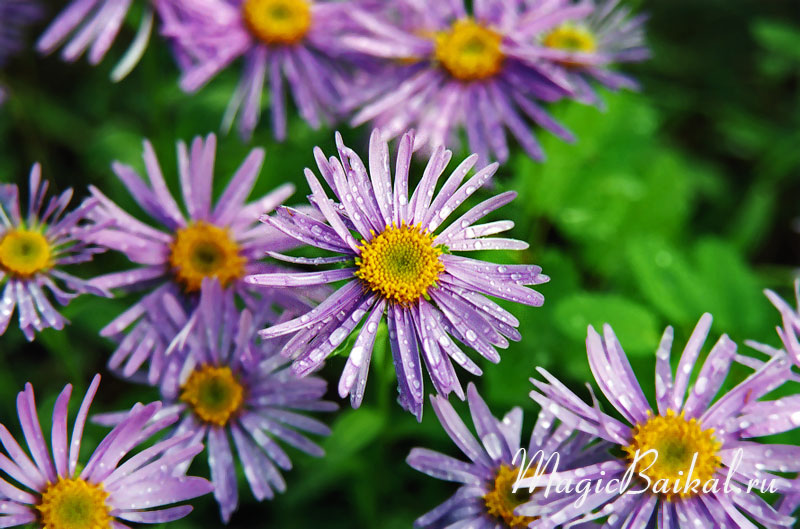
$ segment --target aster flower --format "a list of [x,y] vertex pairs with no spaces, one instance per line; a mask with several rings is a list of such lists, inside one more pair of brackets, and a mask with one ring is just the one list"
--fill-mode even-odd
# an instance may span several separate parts
[[[638,384],[620,343],[609,326],[604,326],[602,337],[590,326],[587,341],[589,363],[596,381],[604,395],[622,417],[622,421],[603,413],[596,402],[593,407],[586,404],[544,369],[538,369],[548,382],[532,380],[538,390],[531,391],[531,397],[566,424],[610,442],[617,448],[617,454],[609,454],[607,461],[558,474],[557,479],[613,480],[622,478],[631,464],[638,476],[647,476],[650,487],[641,477],[634,478],[626,492],[592,488],[583,504],[572,503],[531,527],[553,527],[573,521],[606,518],[604,527],[643,527],[674,528],[689,520],[699,527],[753,527],[748,519],[770,528],[791,527],[794,519],[778,512],[753,492],[746,492],[750,480],[773,483],[781,493],[799,492],[797,484],[774,473],[800,471],[800,447],[756,442],[756,438],[789,430],[800,425],[800,414],[777,401],[761,401],[762,397],[786,381],[789,363],[785,354],[777,355],[733,389],[716,399],[736,354],[736,344],[724,334],[712,348],[690,388],[690,379],[711,325],[712,317],[705,313],[695,328],[682,354],[673,378],[670,358],[673,330],[667,327],[656,354],[656,409],[652,409]],[[689,473],[701,486],[695,489],[686,488]],[[517,514],[525,515],[537,508],[533,505],[517,508]],[[740,489],[725,492],[723,482]]]
[[180,84],[184,91],[192,94],[241,56],[244,61],[244,71],[226,112],[223,127],[228,130],[240,109],[239,129],[244,138],[251,135],[260,118],[262,92],[266,81],[269,87],[273,131],[276,138],[283,141],[286,134],[286,112],[284,79],[303,119],[315,128],[334,119],[342,91],[347,84],[338,65],[337,36],[346,11],[350,9],[351,2],[334,2],[301,0],[155,0],[163,22],[162,34],[173,42],[178,62],[183,74]]
[[[30,0],[0,0],[0,37],[0,68],[2,68],[9,57],[23,49],[23,33],[26,27],[38,19],[41,14],[41,7],[37,2]],[[0,83],[0,105],[5,100],[5,91]]]
[[[68,62],[77,61],[88,49],[88,60],[93,66],[100,63],[114,42],[125,19],[135,0],[72,0],[70,4],[55,18],[38,41],[37,46],[40,53],[50,54],[64,44],[61,57]],[[112,71],[111,77],[115,82],[123,79],[137,64],[145,52],[154,22],[154,16],[149,0],[136,0],[142,4],[143,11],[138,31],[128,49]]]
[[[632,17],[630,7],[620,5],[620,0],[602,0],[593,3],[594,8],[587,16],[557,21],[553,21],[549,16],[558,2],[547,2],[540,0],[527,0],[530,10],[527,16],[537,19],[541,22],[534,32],[526,35],[540,46],[532,55],[540,57],[545,65],[567,76],[575,92],[575,99],[585,103],[601,106],[602,102],[590,82],[595,81],[610,89],[616,90],[621,88],[638,89],[638,83],[628,76],[610,69],[614,64],[643,61],[649,57],[649,51],[645,45],[643,25],[648,16],[642,15]],[[571,4],[571,0],[560,0],[565,9]]]
[[[222,291],[217,281],[205,280],[198,310],[199,317],[186,341],[186,350],[171,356],[160,384],[160,390],[170,413],[180,413],[183,418],[172,435],[186,439],[188,445],[205,439],[211,476],[223,519],[227,522],[238,506],[234,448],[255,497],[260,501],[286,489],[286,484],[278,469],[289,470],[292,466],[288,456],[276,441],[280,440],[311,455],[322,456],[323,450],[296,430],[327,436],[331,432],[326,425],[297,411],[334,411],[336,404],[321,400],[326,390],[326,381],[317,377],[299,378],[289,371],[286,360],[280,356],[274,344],[255,343],[256,329],[272,319],[265,305],[259,312],[237,311],[231,290]],[[188,316],[171,314],[158,319],[162,325],[171,326],[174,333],[185,325]],[[113,425],[124,415],[110,414],[97,417],[98,422]],[[180,444],[172,450],[184,450]]]
[[[519,407],[513,409],[500,420],[494,417],[472,382],[467,389],[470,413],[479,439],[473,436],[449,402],[441,396],[431,396],[431,402],[442,426],[454,442],[470,461],[466,462],[435,451],[423,448],[413,448],[406,462],[415,469],[435,478],[460,483],[459,489],[447,500],[415,521],[415,528],[434,527],[460,527],[521,529],[535,520],[536,516],[523,516],[515,514],[516,507],[532,499],[525,489],[514,491],[514,486],[519,476],[535,472],[538,464],[544,469],[553,467],[548,461],[551,456],[558,454],[559,468],[571,468],[592,462],[608,448],[603,443],[590,446],[592,436],[582,433],[574,434],[574,429],[558,422],[545,410],[539,414],[526,449],[521,447],[522,411]],[[542,515],[547,510],[549,501],[536,494],[533,502],[542,503]],[[543,457],[535,456],[540,449]]]
[[257,285],[306,287],[346,280],[345,285],[305,315],[260,331],[265,339],[294,333],[283,352],[294,357],[294,370],[303,376],[315,370],[367,315],[339,381],[339,395],[350,395],[354,407],[360,406],[378,326],[386,313],[392,353],[398,378],[401,405],[421,419],[423,395],[421,354],[437,392],[445,396],[453,390],[463,399],[463,391],[452,366],[451,359],[472,374],[481,375],[481,370],[450,337],[476,349],[483,357],[495,363],[501,360],[495,347],[506,348],[510,339],[519,340],[519,320],[484,295],[535,306],[543,304],[543,295],[525,286],[549,281],[537,265],[498,265],[451,254],[457,251],[527,248],[527,243],[513,239],[485,237],[511,229],[514,222],[504,221],[476,224],[481,218],[513,200],[517,193],[506,192],[481,202],[436,234],[450,214],[494,175],[498,164],[489,165],[461,184],[478,159],[476,155],[469,156],[452,173],[436,195],[435,188],[452,155],[440,146],[430,159],[417,189],[408,198],[408,182],[414,136],[408,132],[400,141],[394,181],[390,174],[388,146],[376,129],[370,139],[369,171],[356,153],[344,145],[339,134],[335,135],[340,158],[326,159],[319,147],[314,152],[318,167],[340,204],[332,203],[312,170],[304,170],[312,192],[311,200],[326,220],[327,224],[292,208],[278,207],[276,216],[265,216],[262,221],[308,245],[334,252],[337,256],[309,259],[270,254],[276,258],[299,264],[347,263],[344,268],[313,272],[256,274],[245,279]]
[[72,189],[67,189],[59,195],[51,198],[44,207],[49,182],[41,180],[41,165],[35,164],[30,171],[28,209],[27,215],[22,215],[18,185],[12,184],[0,184],[0,284],[3,288],[0,298],[0,335],[4,334],[16,307],[19,314],[19,327],[28,340],[33,340],[35,332],[48,328],[62,329],[67,321],[52,305],[47,292],[63,307],[81,293],[109,296],[105,290],[64,271],[62,266],[86,262],[102,250],[89,244],[88,240],[103,225],[87,226],[83,223],[98,204],[89,198],[71,212],[65,212],[73,194]]
[[178,419],[174,413],[146,426],[162,406],[159,402],[134,406],[117,427],[106,436],[82,467],[78,461],[85,422],[101,378],[98,374],[93,380],[83,400],[72,430],[72,437],[68,438],[68,406],[73,386],[67,385],[55,401],[51,436],[52,456],[37,417],[33,389],[29,383],[17,398],[18,417],[32,459],[20,446],[4,425],[0,423],[0,440],[8,456],[0,455],[0,468],[13,482],[0,478],[0,527],[12,527],[32,524],[37,527],[52,529],[72,529],[110,527],[126,529],[125,523],[164,523],[183,518],[193,509],[188,505],[171,505],[198,497],[211,491],[211,484],[203,478],[179,476],[171,473],[172,468],[202,450],[200,443],[186,443],[185,449],[167,455],[167,451],[179,442],[188,440],[188,436],[161,441],[139,452],[120,464],[123,458],[148,439]]
[[[567,141],[574,141],[573,136],[544,111],[540,103],[556,101],[572,93],[568,78],[563,71],[544,67],[538,57],[531,57],[536,46],[524,38],[542,23],[526,15],[521,3],[493,0],[474,2],[474,12],[469,15],[462,0],[430,4],[412,0],[393,2],[385,14],[354,9],[350,15],[358,27],[342,38],[342,44],[353,50],[386,61],[380,74],[365,76],[366,86],[352,93],[347,106],[358,109],[351,122],[355,126],[370,121],[383,131],[385,139],[393,138],[410,128],[417,130],[414,149],[425,147],[428,152],[439,145],[457,146],[458,134],[465,129],[470,151],[478,153],[483,164],[491,157],[502,162],[509,157],[506,128],[532,158],[542,159],[545,155],[530,128],[535,123]],[[558,6],[547,16],[554,21],[585,15],[592,7],[587,4],[574,5],[547,1]]]
[[196,137],[189,148],[182,142],[178,142],[178,160],[181,188],[186,214],[181,210],[169,191],[151,143],[145,141],[143,158],[149,182],[145,183],[133,168],[116,162],[111,166],[138,204],[161,228],[155,228],[136,219],[114,203],[97,188],[90,188],[99,205],[91,214],[93,221],[107,225],[92,236],[94,243],[120,252],[139,267],[98,277],[91,284],[103,288],[150,289],[149,293],[103,329],[100,334],[120,340],[119,347],[109,361],[110,369],[121,369],[124,377],[133,376],[146,361],[151,360],[148,377],[152,384],[159,378],[173,336],[161,336],[149,317],[163,302],[166,293],[179,300],[185,310],[195,303],[203,278],[215,278],[249,304],[256,303],[255,297],[266,297],[285,307],[307,307],[302,295],[275,290],[252,293],[241,280],[246,274],[273,269],[256,261],[269,250],[280,250],[295,246],[295,242],[275,229],[258,223],[258,215],[271,210],[292,194],[293,186],[287,183],[251,203],[247,200],[264,159],[264,149],[253,149],[231,179],[216,205],[212,207],[212,186],[216,140],[213,134],[204,139]]

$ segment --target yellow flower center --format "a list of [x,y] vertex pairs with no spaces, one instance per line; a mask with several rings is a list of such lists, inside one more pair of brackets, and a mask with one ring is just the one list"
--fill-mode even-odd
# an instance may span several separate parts
[[500,71],[505,57],[501,49],[502,36],[493,30],[483,26],[470,19],[462,19],[453,23],[449,31],[442,31],[435,36],[435,56],[442,66],[446,70],[455,78],[465,81],[479,80],[494,76]]
[[42,493],[40,504],[36,505],[36,509],[40,512],[42,529],[106,529],[111,527],[112,519],[109,506],[105,503],[108,493],[103,490],[102,486],[89,483],[79,478],[72,479],[59,479],[56,483],[48,485]]
[[176,280],[184,285],[186,291],[191,292],[199,290],[203,279],[207,277],[214,277],[224,286],[244,275],[244,266],[246,259],[239,254],[239,247],[226,230],[199,220],[190,226],[177,230],[171,249],[169,261],[174,270]]
[[198,367],[181,387],[180,400],[189,404],[198,418],[205,422],[219,426],[225,426],[233,415],[238,412],[244,401],[244,389],[242,385],[236,378],[228,366],[217,367],[209,365]]
[[22,229],[11,229],[0,239],[0,268],[12,274],[22,277],[27,277],[49,267],[51,263],[51,247],[46,238],[39,232]]
[[303,39],[309,30],[311,23],[311,9],[307,0],[245,0],[242,6],[242,12],[246,26],[255,37],[267,44],[293,44]]
[[658,457],[652,465],[654,455],[641,457],[635,470],[651,478],[651,487],[669,491],[664,494],[668,500],[674,495],[674,485],[680,479],[678,496],[691,496],[693,492],[683,487],[687,482],[694,455],[698,454],[691,476],[691,480],[699,479],[701,487],[714,478],[715,473],[721,465],[721,460],[718,454],[722,444],[713,437],[713,429],[702,430],[698,421],[694,418],[686,420],[682,411],[678,416],[673,410],[669,410],[665,416],[651,416],[644,424],[639,424],[632,429],[633,440],[629,446],[622,448],[633,462],[637,449],[641,455],[652,449],[657,451]]
[[[518,506],[529,501],[531,496],[527,488],[522,487],[518,489],[516,493],[512,492],[514,483],[516,482],[519,470],[502,464],[496,475],[492,489],[482,497],[488,513],[497,519],[503,521],[509,529],[523,529],[536,519],[535,517],[515,515],[514,511]],[[533,470],[529,469],[526,477],[533,475]]]
[[592,53],[597,50],[597,45],[595,36],[590,30],[583,26],[566,23],[556,28],[546,35],[543,40],[543,44],[548,47],[573,52]]
[[381,293],[385,298],[403,305],[412,304],[427,294],[428,288],[434,285],[440,273],[444,271],[444,267],[439,258],[442,253],[442,248],[434,246],[434,237],[426,231],[421,230],[420,226],[407,226],[403,223],[399,228],[392,224],[370,242],[363,241],[359,247],[360,255],[356,260],[358,269],[354,274],[366,283],[371,290]]

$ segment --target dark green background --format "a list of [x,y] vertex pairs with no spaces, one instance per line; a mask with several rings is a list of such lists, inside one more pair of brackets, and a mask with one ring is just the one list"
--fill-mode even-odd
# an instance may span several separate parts
[[[653,394],[654,351],[665,325],[675,325],[677,353],[703,311],[714,313],[713,339],[726,332],[739,344],[748,338],[776,345],[779,318],[760,291],[769,286],[788,296],[800,257],[800,66],[800,7],[795,0],[661,0],[636,3],[652,15],[647,32],[654,59],[627,69],[643,82],[642,93],[606,94],[607,112],[567,102],[551,109],[579,136],[574,146],[540,133],[549,160],[539,165],[517,153],[499,172],[496,191],[515,189],[521,197],[494,216],[516,221],[512,235],[532,243],[527,252],[486,252],[482,259],[540,264],[553,280],[540,288],[547,300],[543,308],[510,307],[522,322],[523,341],[504,351],[499,366],[481,362],[485,375],[475,383],[498,416],[517,404],[527,411],[527,432],[537,410],[527,396],[536,365],[545,366],[585,396],[584,383],[591,380],[584,349],[586,324],[612,323],[649,397]],[[193,97],[182,94],[177,87],[178,73],[163,42],[154,37],[141,65],[122,84],[111,84],[107,76],[126,43],[120,41],[100,68],[23,53],[2,74],[14,95],[0,111],[0,180],[26,182],[30,164],[39,160],[56,190],[72,186],[82,198],[89,183],[98,186],[111,198],[139,213],[108,167],[113,159],[141,168],[141,139],[146,136],[154,143],[173,190],[177,191],[174,142],[218,129],[222,113],[239,74],[238,64]],[[328,457],[318,461],[293,451],[296,468],[287,474],[288,492],[271,502],[256,504],[242,479],[242,504],[230,527],[401,528],[445,499],[457,487],[414,472],[403,461],[412,446],[426,446],[459,456],[427,405],[421,425],[395,405],[396,388],[390,357],[378,346],[363,407],[355,412],[347,407],[327,418],[335,433],[323,442]],[[0,340],[0,420],[18,433],[13,397],[26,381],[34,382],[43,422],[47,425],[56,393],[69,381],[82,392],[95,372],[102,372],[111,348],[96,332],[136,298],[131,296],[110,300],[81,297],[64,311],[74,323],[63,332],[45,331],[30,345],[14,325]],[[253,146],[265,146],[268,155],[255,191],[264,192],[287,180],[298,184],[297,203],[307,192],[301,169],[314,164],[310,148],[316,144],[333,153],[332,129],[314,131],[297,119],[291,120],[288,141],[278,145],[270,137],[267,112],[252,141],[245,144],[235,135],[219,138],[216,189],[220,189]],[[157,398],[156,391],[105,376],[93,411],[114,410]],[[196,502],[196,512],[172,527],[221,526],[214,501],[209,497]],[[119,256],[103,255],[83,270],[87,276],[128,266]],[[345,359],[332,357],[323,372],[334,390]],[[350,131],[341,124],[347,142],[363,153],[368,129]],[[134,10],[120,40],[130,40],[139,14]],[[738,367],[727,380],[730,386],[748,373]],[[91,425],[86,435],[97,441],[105,430]],[[783,442],[800,441],[800,432],[782,435]],[[51,16],[63,3],[50,3]]]

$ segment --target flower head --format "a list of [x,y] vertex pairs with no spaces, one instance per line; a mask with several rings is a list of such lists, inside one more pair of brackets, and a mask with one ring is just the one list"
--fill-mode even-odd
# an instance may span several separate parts
[[[643,28],[647,15],[631,16],[630,7],[620,6],[619,0],[590,0],[593,8],[589,14],[583,17],[562,18],[558,21],[542,24],[532,36],[538,45],[537,54],[547,66],[566,75],[575,92],[575,97],[578,101],[599,106],[603,104],[590,82],[595,81],[612,90],[623,88],[638,89],[638,83],[630,77],[611,69],[615,64],[643,61],[649,57],[649,51],[645,45]],[[547,16],[552,8],[540,0],[528,0],[531,10],[531,16],[537,16],[543,21],[549,20]],[[570,0],[562,0],[561,4],[566,7],[570,4]]]
[[120,81],[135,67],[145,52],[154,23],[153,11],[148,0],[73,0],[51,23],[37,43],[37,48],[41,53],[50,54],[64,44],[61,57],[68,62],[77,61],[88,49],[88,60],[93,66],[100,63],[114,42],[134,1],[142,4],[143,11],[138,31],[127,51],[111,73],[112,80]]
[[139,221],[114,203],[97,188],[90,189],[99,205],[92,213],[93,220],[106,226],[93,235],[92,240],[98,244],[122,252],[131,262],[142,265],[132,270],[108,274],[95,279],[92,284],[105,288],[151,289],[147,295],[102,330],[101,334],[118,339],[121,343],[109,362],[112,369],[121,368],[124,376],[131,376],[149,359],[149,378],[153,384],[160,376],[173,336],[163,335],[152,324],[152,316],[163,303],[164,296],[169,293],[183,311],[191,311],[196,304],[203,278],[214,278],[236,293],[247,304],[261,303],[254,298],[265,296],[283,307],[308,307],[302,295],[276,290],[255,293],[241,280],[245,275],[272,269],[258,261],[269,250],[280,250],[296,246],[294,240],[257,221],[259,215],[272,209],[292,194],[293,186],[287,184],[252,202],[247,201],[264,158],[263,149],[254,149],[235,173],[216,204],[212,205],[212,188],[216,142],[214,134],[204,139],[196,137],[189,149],[182,141],[178,145],[179,175],[186,214],[170,193],[151,144],[144,141],[144,161],[149,182],[145,183],[134,169],[120,163],[113,163],[113,169],[142,209],[160,225],[159,229]]
[[[3,456],[2,470],[12,481],[0,480],[0,526],[12,527],[30,524],[45,529],[94,529],[112,527],[125,527],[124,523],[164,523],[183,518],[193,509],[188,505],[171,505],[201,496],[211,491],[211,484],[203,478],[189,477],[173,472],[174,467],[190,459],[202,449],[202,444],[190,441],[188,434],[158,442],[121,463],[134,449],[177,420],[177,415],[168,413],[148,424],[161,411],[161,402],[134,406],[98,446],[83,467],[78,462],[85,422],[101,379],[98,374],[93,380],[83,400],[72,430],[72,437],[68,437],[68,406],[73,386],[67,385],[56,400],[53,412],[50,452],[37,416],[33,390],[29,383],[17,398],[18,416],[30,456],[23,450],[4,425],[0,423],[0,439],[8,457]],[[179,443],[185,443],[182,451],[169,451]]]
[[[217,281],[205,280],[201,298],[183,348],[170,356],[160,386],[162,397],[172,412],[181,414],[182,420],[172,435],[185,439],[172,450],[183,450],[183,445],[205,439],[211,476],[223,519],[227,522],[239,504],[234,459],[235,452],[254,495],[259,500],[273,497],[275,492],[284,492],[286,485],[278,469],[291,469],[289,457],[276,441],[281,441],[311,455],[322,456],[323,450],[297,430],[322,435],[331,433],[326,425],[300,412],[305,411],[334,411],[336,404],[321,400],[326,390],[325,380],[315,377],[299,378],[289,371],[286,360],[279,356],[274,343],[256,343],[256,330],[274,319],[271,308],[265,303],[258,312],[237,311],[232,290],[222,290]],[[159,318],[164,333],[173,334],[186,327],[193,315],[166,314]],[[114,424],[123,417],[119,413],[95,417],[99,423]]]
[[263,338],[294,334],[283,350],[294,358],[294,370],[303,376],[315,370],[366,317],[348,359],[338,386],[341,397],[349,394],[356,408],[362,400],[372,350],[381,320],[386,316],[402,406],[421,418],[423,397],[422,361],[426,364],[436,391],[445,396],[453,390],[463,398],[463,391],[450,361],[454,360],[471,374],[480,375],[482,370],[466,356],[451,336],[496,363],[500,358],[495,347],[507,348],[509,339],[519,340],[518,319],[483,295],[535,306],[543,304],[543,295],[525,286],[549,281],[535,265],[498,265],[451,254],[462,251],[528,248],[526,243],[514,239],[487,237],[513,228],[511,220],[477,224],[482,217],[510,202],[517,194],[509,191],[483,201],[440,230],[450,215],[495,174],[497,163],[487,166],[463,183],[478,158],[472,154],[455,169],[436,194],[436,186],[452,155],[440,146],[431,157],[417,189],[408,197],[409,169],[414,135],[408,132],[400,142],[394,180],[390,173],[388,145],[375,130],[370,140],[369,171],[358,155],[336,136],[339,156],[326,159],[320,149],[314,150],[320,173],[333,190],[336,203],[330,200],[315,174],[307,168],[305,174],[312,191],[311,200],[326,222],[291,208],[279,207],[276,216],[263,216],[263,222],[307,244],[339,255],[314,259],[289,257],[275,253],[269,255],[292,263],[316,265],[347,263],[345,267],[315,272],[258,274],[246,277],[246,281],[264,286],[306,287],[342,281],[347,283],[309,313],[261,331]]
[[44,205],[49,182],[41,180],[41,166],[35,163],[30,174],[27,216],[22,214],[18,185],[11,184],[0,185],[0,284],[3,288],[0,298],[0,335],[5,333],[15,309],[19,312],[19,326],[28,340],[33,340],[35,332],[48,328],[62,329],[67,321],[53,306],[48,298],[47,291],[60,305],[66,305],[80,293],[109,296],[105,290],[64,271],[63,266],[88,261],[95,254],[104,250],[91,245],[88,241],[102,226],[87,226],[84,222],[98,204],[90,198],[71,212],[66,211],[73,194],[70,188],[52,198]]
[[[535,491],[532,496],[525,487],[517,489],[515,485],[521,477],[533,475],[539,465],[543,471],[552,468],[555,460],[560,469],[569,469],[595,462],[608,447],[605,443],[592,443],[593,437],[584,433],[575,433],[572,427],[557,422],[546,410],[540,412],[526,447],[521,446],[522,410],[515,407],[501,419],[495,418],[471,382],[467,390],[470,412],[478,437],[478,441],[469,431],[447,399],[440,396],[431,396],[431,402],[442,426],[453,441],[468,458],[467,462],[425,448],[413,448],[407,459],[408,464],[417,470],[435,478],[460,483],[460,487],[449,499],[415,521],[415,528],[436,527],[489,527],[513,529],[522,529],[550,511],[550,500]],[[520,515],[515,512],[519,505],[534,502],[540,509],[533,515]]]
[[341,2],[302,0],[207,0],[200,5],[190,0],[155,0],[163,22],[162,33],[172,42],[179,65],[182,71],[181,88],[189,94],[198,90],[238,58],[244,58],[244,70],[238,86],[231,99],[222,127],[229,129],[240,110],[239,131],[245,137],[250,137],[260,118],[262,90],[266,82],[269,88],[273,133],[279,141],[285,138],[287,125],[285,96],[286,84],[302,118],[316,129],[322,122],[331,122],[337,117],[341,95],[347,85],[342,69],[336,64],[341,61],[337,39],[344,17],[352,2]]
[[[358,125],[369,121],[382,130],[385,139],[394,138],[411,127],[416,130],[414,149],[423,148],[429,153],[440,144],[457,148],[459,135],[465,130],[470,151],[478,153],[483,164],[491,158],[504,162],[509,156],[506,129],[532,158],[542,159],[544,154],[529,125],[538,124],[567,141],[575,140],[570,133],[547,114],[540,103],[555,101],[572,94],[573,89],[565,72],[545,65],[535,54],[537,47],[530,36],[539,22],[531,17],[523,3],[494,0],[475,2],[473,12],[469,14],[462,0],[441,3],[433,7],[421,2],[401,0],[382,10],[353,9],[350,14],[354,27],[341,39],[344,46],[382,62],[381,72],[363,74],[363,87],[348,95],[347,106],[356,110],[351,124]],[[548,2],[548,20],[564,19],[570,16],[584,16],[592,7],[563,2]]]
[[[771,482],[782,493],[797,492],[798,485],[776,473],[800,471],[798,447],[756,442],[752,439],[800,427],[800,413],[787,402],[760,400],[768,393],[785,382],[789,376],[789,363],[784,353],[777,355],[732,389],[717,398],[736,354],[736,345],[724,334],[714,346],[690,386],[690,380],[711,325],[711,316],[707,313],[700,320],[689,339],[673,376],[670,358],[673,330],[667,327],[656,355],[656,409],[651,408],[612,329],[606,324],[602,336],[590,327],[587,339],[589,363],[600,390],[624,419],[619,420],[602,412],[597,404],[587,405],[544,369],[539,369],[548,382],[532,380],[537,389],[530,396],[566,424],[610,442],[617,449],[606,455],[602,463],[559,473],[559,479],[613,480],[622,478],[631,466],[637,476],[621,491],[593,490],[582,505],[570,505],[531,527],[551,527],[607,517],[610,526],[622,520],[636,520],[642,527],[652,524],[662,529],[674,527],[675,520],[693,520],[704,527],[736,527],[747,517],[758,521],[768,527],[790,527],[795,520],[778,512],[747,487],[755,480]],[[519,507],[517,513],[525,515],[536,510],[535,504]]]

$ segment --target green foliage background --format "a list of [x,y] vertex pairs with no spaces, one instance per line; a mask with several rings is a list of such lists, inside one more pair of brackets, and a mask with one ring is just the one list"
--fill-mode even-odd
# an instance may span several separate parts
[[[541,288],[547,299],[544,308],[511,307],[522,323],[523,341],[504,351],[500,365],[481,364],[486,374],[476,382],[497,416],[516,405],[526,409],[528,426],[537,410],[527,396],[536,365],[549,369],[585,396],[584,383],[591,380],[584,345],[587,324],[612,323],[648,395],[653,395],[654,350],[665,325],[674,324],[679,349],[704,310],[714,313],[713,339],[726,332],[740,345],[747,337],[777,346],[777,315],[760,291],[769,286],[788,296],[800,260],[800,9],[796,0],[646,0],[634,3],[651,14],[648,35],[654,58],[629,69],[642,81],[642,93],[605,94],[606,112],[569,103],[556,106],[552,111],[578,135],[578,144],[568,145],[541,133],[548,160],[540,165],[518,154],[501,168],[496,188],[518,190],[520,198],[497,215],[517,222],[513,235],[532,243],[527,252],[488,252],[480,257],[495,261],[540,263],[553,280]],[[152,140],[176,191],[174,141],[216,130],[239,71],[234,67],[192,98],[177,88],[177,71],[163,43],[155,38],[140,67],[119,86],[107,80],[119,48],[99,68],[61,63],[57,57],[41,58],[30,52],[15,59],[3,75],[14,96],[0,111],[0,180],[25,182],[30,164],[40,160],[55,190],[73,186],[80,197],[91,183],[125,206],[137,210],[108,167],[116,159],[141,169],[141,139]],[[319,461],[293,451],[295,468],[287,474],[288,492],[271,502],[256,504],[241,481],[242,504],[230,527],[402,528],[446,498],[456,487],[412,471],[403,461],[412,446],[425,446],[459,456],[427,405],[421,425],[395,405],[395,380],[390,356],[378,346],[362,409],[344,408],[329,418],[334,434],[322,442],[328,457]],[[82,392],[95,372],[102,372],[111,348],[96,332],[136,298],[121,296],[113,301],[81,297],[65,310],[73,324],[63,332],[45,331],[30,345],[14,326],[0,339],[0,421],[18,433],[13,397],[27,380],[35,385],[45,425],[58,390],[69,381]],[[297,119],[291,122],[288,142],[273,142],[266,117],[252,141],[246,145],[234,134],[220,138],[216,172],[218,190],[253,146],[265,146],[268,156],[255,193],[264,192],[286,181],[297,183],[297,203],[307,193],[301,169],[313,165],[312,145],[333,152],[332,130],[313,131]],[[158,398],[157,391],[106,376],[93,411],[113,410]],[[221,526],[212,498],[196,501],[196,511],[174,528]],[[128,266],[119,256],[103,255],[84,270],[87,275]],[[347,142],[364,151],[368,130],[341,127]],[[323,372],[334,390],[344,360],[332,357]],[[135,11],[121,39],[131,38],[137,18]],[[92,425],[86,434],[98,441],[105,430]],[[731,385],[748,373],[736,368],[727,381]],[[796,431],[780,438],[785,442],[800,442]],[[51,15],[63,4],[51,2]]]

